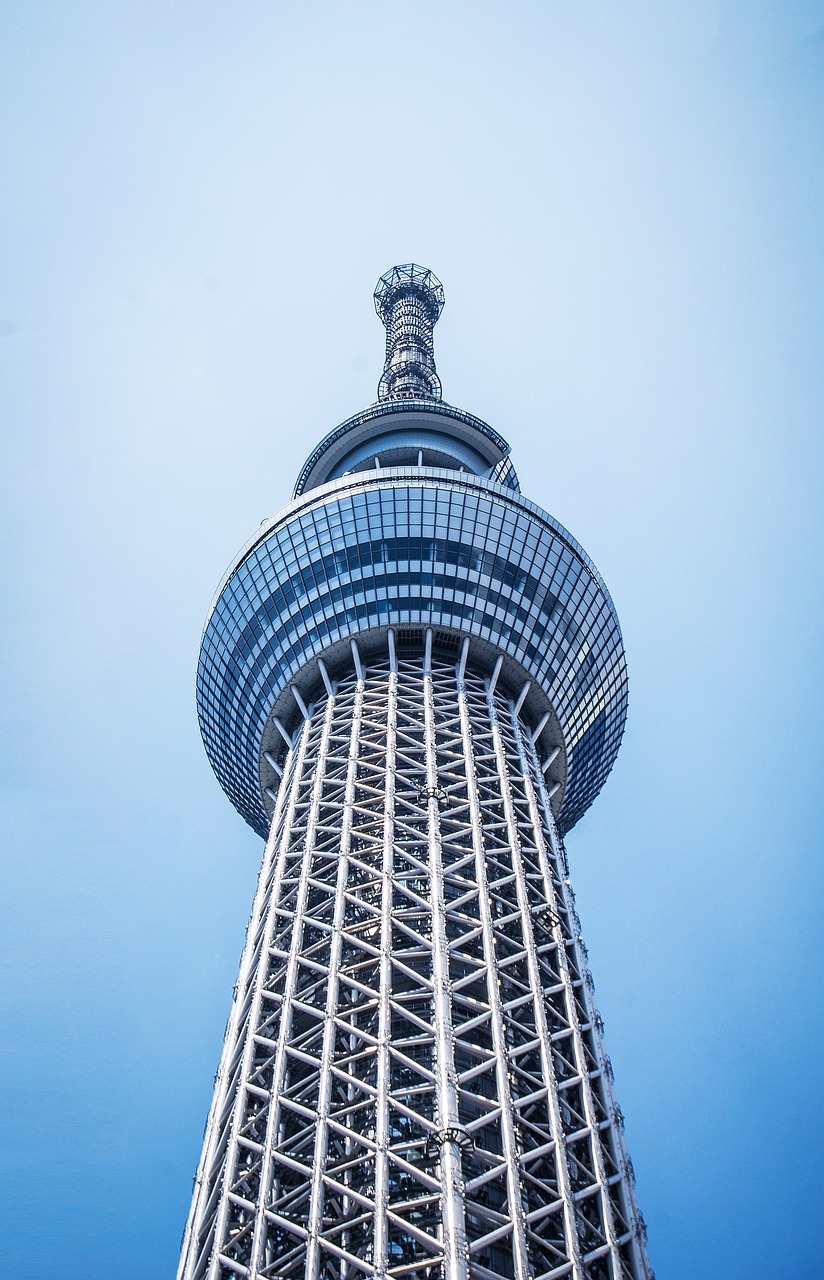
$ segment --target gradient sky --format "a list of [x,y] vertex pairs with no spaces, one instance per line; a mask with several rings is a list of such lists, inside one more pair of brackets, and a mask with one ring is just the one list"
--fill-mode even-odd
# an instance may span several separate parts
[[377,277],[394,263],[417,260],[441,276],[447,299],[435,346],[445,399],[483,417],[510,440],[525,492],[569,527],[604,573],[624,628],[632,688],[627,736],[606,789],[567,844],[658,1280],[820,1280],[822,1195],[821,548],[824,124],[824,4],[817,0],[545,0],[541,3],[313,3],[6,0],[0,15],[0,231],[5,252],[0,307],[3,521],[1,806],[4,850],[0,1274],[20,1280],[160,1280],[173,1274],[261,851],[214,781],[198,738],[193,677],[203,618],[224,568],[259,522],[285,503],[303,459],[326,430],[374,399],[384,340],[370,297]]

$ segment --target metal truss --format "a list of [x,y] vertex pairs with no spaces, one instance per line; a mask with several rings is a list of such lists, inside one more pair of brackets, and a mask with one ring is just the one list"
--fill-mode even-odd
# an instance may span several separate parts
[[433,272],[416,264],[406,264],[393,268],[380,279],[374,293],[375,308],[386,328],[386,356],[378,391],[379,401],[405,399],[441,400],[442,390],[434,362],[433,328],[444,306],[443,286]]
[[567,870],[531,728],[497,677],[473,665],[467,639],[457,664],[433,656],[431,630],[423,652],[404,654],[389,632],[389,655],[364,667],[353,643],[351,667],[333,684],[320,664],[327,693],[306,712],[288,756],[262,868],[185,1236],[178,1280],[359,1280],[364,1277],[428,1280],[651,1280],[642,1226]]

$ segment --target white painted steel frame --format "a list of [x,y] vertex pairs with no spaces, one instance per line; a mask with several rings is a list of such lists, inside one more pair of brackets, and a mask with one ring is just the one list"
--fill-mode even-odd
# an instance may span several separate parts
[[524,701],[498,687],[499,663],[489,676],[473,664],[468,640],[456,664],[433,655],[431,630],[423,653],[398,650],[391,631],[388,657],[364,666],[353,643],[351,667],[334,682],[322,667],[324,697],[307,708],[286,761],[257,891],[184,1241],[179,1280],[355,1280],[363,1276],[389,1280],[650,1280],[645,1243],[567,869],[534,741],[537,735],[520,713]]

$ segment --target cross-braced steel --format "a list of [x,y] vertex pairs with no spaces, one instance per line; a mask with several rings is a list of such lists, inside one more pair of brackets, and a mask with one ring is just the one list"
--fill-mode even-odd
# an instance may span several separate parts
[[649,1280],[644,1225],[638,1211],[568,873],[535,743],[541,732],[500,680],[501,660],[491,666],[466,638],[455,662],[435,657],[429,629],[422,648],[398,652],[392,629],[384,653],[362,658],[356,644],[334,683],[321,662],[324,693],[308,706],[285,759],[184,1240],[179,1280],[357,1280],[362,1277],[426,1280]]
[[410,399],[437,400],[441,399],[441,384],[436,372],[433,345],[433,328],[444,306],[444,289],[433,272],[413,263],[391,268],[380,280],[374,294],[375,307],[386,328],[386,357],[378,392],[380,401]]

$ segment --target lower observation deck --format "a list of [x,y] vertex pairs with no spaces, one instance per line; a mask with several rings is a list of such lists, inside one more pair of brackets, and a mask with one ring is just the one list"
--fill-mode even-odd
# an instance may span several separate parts
[[390,627],[399,646],[422,647],[424,630],[432,628],[436,649],[457,661],[462,637],[471,638],[473,659],[492,673],[500,656],[500,683],[516,702],[530,682],[522,703],[555,791],[553,805],[561,833],[572,827],[599,792],[617,754],[626,716],[626,669],[620,630],[611,599],[591,561],[561,525],[510,488],[455,470],[406,467],[355,473],[314,488],[261,528],[226,575],[206,623],[198,673],[198,710],[207,753],[224,790],[247,822],[264,837],[267,833],[286,746],[311,702],[324,694],[325,679],[334,679],[336,665],[351,662],[349,641],[355,637],[364,656],[386,647]]

